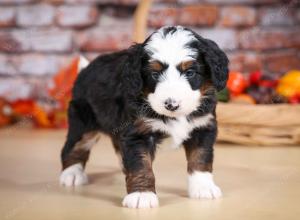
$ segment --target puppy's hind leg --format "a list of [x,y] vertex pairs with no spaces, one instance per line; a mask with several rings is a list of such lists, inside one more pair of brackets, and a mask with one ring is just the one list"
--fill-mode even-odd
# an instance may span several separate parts
[[67,139],[61,153],[62,168],[63,170],[60,177],[60,184],[67,186],[76,186],[86,184],[88,181],[87,175],[84,172],[84,168],[87,161],[89,157],[91,147],[98,141],[99,137],[99,132],[92,127],[96,127],[90,123],[93,120],[87,120],[87,118],[80,117],[80,112],[76,106],[71,102],[69,109],[69,128],[68,132]]

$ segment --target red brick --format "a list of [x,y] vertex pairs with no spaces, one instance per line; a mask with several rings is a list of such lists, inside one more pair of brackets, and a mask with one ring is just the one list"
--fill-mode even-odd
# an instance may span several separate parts
[[252,26],[256,24],[256,11],[252,7],[242,6],[232,6],[228,7],[224,7],[221,12],[220,24],[223,26],[228,27],[237,27]]
[[[129,5],[127,6],[133,5],[133,6],[138,4],[140,0],[44,0],[45,2],[56,3],[63,3],[61,2],[76,4],[80,3],[81,4],[99,4],[103,5],[107,4],[122,5]],[[153,0],[154,3],[175,3],[178,1],[176,0]]]
[[176,3],[179,1],[177,0],[153,0],[154,3]]
[[239,40],[240,47],[244,49],[266,50],[269,49],[277,49],[284,48],[299,47],[300,42],[299,37],[299,33],[293,30],[286,29],[266,30],[261,29],[257,28],[253,28],[253,29],[246,30],[240,33]]
[[44,0],[43,2],[49,3],[54,5],[58,5],[68,1],[64,0]]
[[244,73],[248,73],[262,69],[262,64],[260,55],[256,54],[258,53],[250,52],[234,52],[232,53],[227,53],[228,56],[230,61],[230,70],[235,71],[239,71]]
[[26,79],[19,77],[11,77],[7,78],[0,78],[0,97],[2,97],[10,101],[13,101],[19,99],[25,99],[33,97],[34,91],[34,87],[33,83]]
[[59,7],[57,14],[57,23],[61,26],[71,27],[75,27],[80,28],[90,26],[96,23],[98,18],[98,12],[97,8],[91,6],[85,5],[77,5],[73,6],[63,6]]
[[[205,0],[206,3],[211,3],[223,5],[230,4],[253,4],[257,5],[266,4],[281,3],[281,0]],[[180,4],[181,3],[189,4],[193,3],[197,3],[200,1],[198,0],[178,0]]]
[[18,73],[17,66],[12,57],[7,55],[8,54],[0,54],[0,75],[14,75]]
[[148,18],[148,23],[150,27],[160,27],[166,25],[175,25],[177,22],[178,13],[178,9],[174,7],[168,7],[160,5],[159,6],[155,5],[150,9],[150,10]]
[[293,29],[295,30],[291,31],[289,35],[290,35],[290,42],[292,46],[292,47],[299,48],[300,50],[300,32],[299,28],[297,29]]
[[3,7],[1,8],[0,9],[0,28],[3,27],[8,27],[15,26],[16,11],[15,8],[11,7]]
[[217,19],[218,13],[218,11],[217,7],[213,6],[195,5],[189,5],[191,6],[182,7],[179,11],[178,23],[182,25],[204,26],[210,26],[214,25]]
[[264,8],[259,11],[259,14],[260,24],[264,26],[291,26],[295,24],[296,23],[296,19],[294,19],[295,14],[295,10],[287,5],[285,6],[283,6],[275,8]]
[[67,3],[78,4],[78,3],[83,4],[88,4],[86,3],[93,4],[97,3],[102,4],[106,4],[110,3],[112,4],[116,4],[118,0],[63,0]]
[[1,4],[5,5],[20,4],[30,3],[35,1],[37,0],[0,0],[0,6]]
[[195,29],[196,32],[205,38],[206,38],[210,39],[214,41],[218,44],[220,48],[227,50],[233,50],[237,48],[237,35],[235,30],[227,29],[223,29],[217,28],[219,29]]
[[62,55],[56,54],[56,55],[32,53],[27,54],[14,55],[0,54],[0,75],[9,75],[14,76],[18,75],[43,76],[49,76],[57,73],[60,69],[66,65],[71,61],[72,57],[71,55]]
[[273,53],[269,53],[263,56],[263,62],[265,65],[266,70],[272,73],[284,73],[292,69],[300,69],[300,65],[299,58],[297,51],[298,50],[289,50],[291,51],[286,51]]
[[134,9],[134,8],[130,6],[131,7],[123,6],[115,6],[111,5],[106,7],[105,4],[102,8],[101,6],[101,14],[105,14],[112,17],[123,18],[129,18],[133,19]]
[[117,0],[118,4],[129,5],[137,5],[138,4],[140,0],[118,0],[118,2]]
[[132,41],[132,30],[125,28],[118,27],[111,29],[113,28],[107,27],[97,27],[86,31],[86,30],[79,33],[76,37],[76,45],[84,51],[113,51],[117,50],[124,49],[131,45]]
[[58,30],[46,29],[47,30],[43,30],[32,32],[32,33],[30,41],[31,48],[33,51],[58,52],[67,52],[72,50],[73,46],[72,37],[72,33],[68,31],[62,31]]
[[69,63],[72,57],[72,56],[57,55],[37,54],[23,54],[25,55],[18,56],[18,68],[19,74],[23,74],[28,75],[37,76],[52,75],[56,73],[63,67]]
[[67,31],[62,31],[55,29],[46,29],[42,30],[17,30],[10,32],[6,32],[0,33],[0,51],[14,52],[27,51],[55,52],[67,52],[71,51],[73,47],[72,42],[72,36],[71,32]]
[[53,24],[54,18],[54,7],[46,4],[37,4],[39,5],[22,6],[18,8],[17,13],[17,25],[22,26],[27,26],[25,27],[32,26],[48,26],[52,24]]
[[16,39],[14,37],[12,33],[8,32],[0,32],[0,51],[9,52],[17,52],[22,51],[21,43]]
[[121,27],[125,28],[132,29],[133,25],[133,19],[130,17],[128,18],[112,16],[112,15],[106,13],[102,13],[101,18],[100,20],[99,18],[99,26],[104,27],[112,27],[117,28]]
[[68,3],[79,3],[86,4],[84,3],[93,4],[95,3],[100,4],[107,4],[124,5],[137,5],[139,2],[139,0],[64,0]]

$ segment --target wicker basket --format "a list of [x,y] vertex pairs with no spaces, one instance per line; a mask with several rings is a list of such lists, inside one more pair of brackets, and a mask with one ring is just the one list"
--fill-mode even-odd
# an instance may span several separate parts
[[[228,104],[219,103],[217,109],[217,113],[219,125],[219,131],[218,140],[237,144],[258,145],[300,145],[300,105],[296,106],[286,105],[250,105]],[[138,5],[134,18],[134,22],[133,41],[138,42],[143,42],[145,38],[147,30],[147,19],[150,7],[151,9],[152,0],[141,0]]]
[[276,145],[280,146],[283,145],[296,145],[300,146],[300,105],[290,105],[286,104],[274,105],[254,105],[232,104],[227,104],[219,103],[217,109],[217,113],[219,128],[218,140],[220,141],[248,145]]

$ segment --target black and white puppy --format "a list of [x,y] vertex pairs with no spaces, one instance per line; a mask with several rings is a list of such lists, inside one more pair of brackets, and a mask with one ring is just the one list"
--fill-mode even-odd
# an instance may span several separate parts
[[188,193],[191,198],[217,198],[221,196],[221,191],[214,183],[212,174],[213,148],[217,133],[217,125],[215,111],[217,101],[215,92],[224,88],[228,77],[228,60],[225,54],[213,41],[203,38],[191,30],[180,26],[163,27],[146,39],[144,43],[134,45],[128,49],[115,53],[99,56],[80,72],[73,89],[73,98],[70,104],[68,113],[69,119],[69,128],[66,142],[61,155],[63,169],[60,179],[61,184],[68,186],[75,186],[87,183],[87,177],[84,170],[91,148],[98,140],[99,132],[107,133],[111,138],[116,151],[122,158],[123,170],[126,177],[127,194],[122,202],[124,206],[132,208],[147,208],[159,206],[155,188],[155,179],[152,169],[152,162],[155,156],[156,146],[164,137],[169,136],[174,140],[174,146],[183,145],[187,159],[188,182],[189,186]]

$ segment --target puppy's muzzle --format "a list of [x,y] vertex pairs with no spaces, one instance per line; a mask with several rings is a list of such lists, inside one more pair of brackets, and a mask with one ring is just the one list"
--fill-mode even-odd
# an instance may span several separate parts
[[164,103],[166,109],[173,112],[174,111],[175,111],[179,108],[179,104],[176,100],[169,98],[168,98]]

